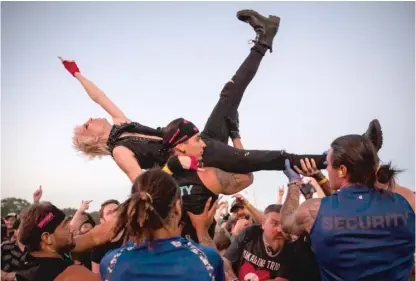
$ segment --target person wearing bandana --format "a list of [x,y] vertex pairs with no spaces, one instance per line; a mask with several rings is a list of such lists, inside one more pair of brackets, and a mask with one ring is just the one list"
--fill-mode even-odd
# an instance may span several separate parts
[[[252,10],[244,10],[237,13],[238,19],[249,24],[254,30],[256,34],[255,44],[251,49],[249,54],[230,81],[227,82],[221,92],[219,100],[209,117],[201,137],[206,141],[207,145],[203,152],[204,165],[208,167],[215,167],[227,172],[241,174],[264,170],[284,170],[284,161],[287,157],[293,165],[300,165],[300,160],[305,158],[314,159],[319,169],[325,169],[325,154],[301,155],[289,154],[282,150],[244,150],[239,147],[232,147],[227,144],[228,138],[232,137],[233,143],[240,141],[237,110],[247,87],[254,77],[263,58],[268,50],[272,52],[274,38],[279,28],[280,18],[273,16],[265,17]],[[98,104],[112,117],[113,125],[104,118],[91,118],[84,124],[75,128],[73,140],[74,148],[90,158],[111,155],[119,167],[129,178],[133,182],[143,169],[149,169],[156,166],[163,167],[169,157],[162,142],[165,130],[161,128],[155,129],[129,120],[119,108],[97,87],[81,73],[75,62],[60,58],[64,66],[82,85],[92,100]],[[382,138],[379,123],[375,121],[371,123],[366,135],[372,138],[375,146],[381,147]]]
[[25,247],[25,252],[22,258],[22,265],[20,270],[16,274],[16,281],[43,281],[78,280],[93,281],[100,280],[99,275],[93,273],[83,266],[75,265],[70,255],[79,254],[99,245],[103,244],[111,239],[112,234],[108,225],[103,227],[98,226],[87,234],[78,236],[74,238],[70,230],[69,224],[69,220],[61,210],[48,202],[43,202],[39,204],[31,205],[23,216],[19,230],[19,237],[21,242]]

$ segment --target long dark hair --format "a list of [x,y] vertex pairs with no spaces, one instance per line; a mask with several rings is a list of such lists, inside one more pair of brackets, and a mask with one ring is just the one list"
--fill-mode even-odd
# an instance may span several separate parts
[[125,229],[125,242],[130,240],[136,243],[142,243],[146,238],[152,243],[154,231],[163,227],[168,224],[175,204],[180,198],[180,194],[178,186],[172,177],[159,169],[151,169],[141,174],[135,181],[132,187],[132,192],[131,197],[119,206],[118,213],[118,217],[114,232],[116,234]]
[[336,169],[343,165],[347,168],[347,175],[348,173],[350,183],[356,184],[360,184],[376,188],[376,182],[388,184],[390,190],[393,184],[395,176],[401,171],[392,167],[391,163],[379,166],[380,161],[376,151],[373,145],[369,139],[360,135],[345,135],[334,140],[331,145],[332,151],[332,166]]

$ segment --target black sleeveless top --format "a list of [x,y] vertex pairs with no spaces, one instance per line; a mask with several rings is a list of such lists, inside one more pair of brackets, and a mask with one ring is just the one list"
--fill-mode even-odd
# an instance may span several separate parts
[[[178,184],[180,189],[182,200],[183,205],[182,216],[182,222],[184,223],[184,227],[181,235],[188,239],[190,238],[196,242],[199,243],[196,233],[195,229],[193,227],[189,217],[186,212],[187,211],[198,215],[202,213],[204,209],[206,203],[209,198],[212,197],[212,202],[218,199],[218,195],[209,190],[202,182],[199,177],[196,171],[187,170],[178,175],[173,176]],[[213,239],[215,232],[215,227],[216,223],[215,219],[209,230],[209,234]]]
[[142,169],[149,169],[156,166],[163,166],[166,162],[168,157],[166,153],[162,151],[163,146],[161,140],[152,139],[135,136],[120,136],[124,133],[136,133],[160,137],[163,137],[163,132],[161,128],[155,129],[142,125],[136,122],[132,122],[130,123],[124,123],[120,125],[113,125],[107,143],[110,153],[112,154],[115,147],[120,146],[124,146],[134,153],[135,158]]

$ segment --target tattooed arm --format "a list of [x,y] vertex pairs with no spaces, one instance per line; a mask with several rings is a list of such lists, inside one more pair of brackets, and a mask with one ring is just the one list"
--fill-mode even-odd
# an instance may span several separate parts
[[[231,281],[238,280],[232,268],[232,264],[231,263],[227,258],[223,257],[222,257],[224,264],[225,281]],[[212,239],[209,235],[207,231],[198,231],[197,229],[197,236],[200,244],[211,247],[216,248],[215,244]]]
[[231,261],[229,260],[225,257],[223,257],[224,265],[224,269],[225,277],[226,281],[235,281],[239,279],[237,277],[233,270]]
[[201,180],[212,192],[216,194],[220,194],[231,195],[239,192],[243,190],[252,184],[254,178],[252,173],[246,174],[240,174],[228,173],[216,168],[205,168],[205,170],[201,172],[197,172]]
[[[203,245],[211,247],[215,249],[216,249],[216,246],[211,237],[209,236],[208,231],[200,228],[199,228],[197,229],[196,230],[198,239],[200,244]],[[231,281],[238,280],[233,270],[231,262],[226,258],[222,257],[224,264],[224,268],[225,280],[227,281]]]
[[321,199],[312,199],[306,200],[303,204],[299,206],[299,200],[301,192],[299,188],[300,180],[299,182],[288,184],[288,193],[284,204],[281,210],[281,215],[282,227],[284,232],[296,235],[301,235],[305,232],[309,232],[311,228],[319,210],[320,206]]

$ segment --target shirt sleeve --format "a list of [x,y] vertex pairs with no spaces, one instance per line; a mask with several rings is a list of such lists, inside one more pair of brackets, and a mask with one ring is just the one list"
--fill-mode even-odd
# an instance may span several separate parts
[[91,253],[91,261],[97,264],[100,264],[100,262],[103,257],[102,250],[101,252],[101,247],[96,247],[98,248],[94,248]]
[[12,257],[10,253],[10,245],[7,243],[1,245],[1,270],[7,272],[9,271],[10,265],[9,263]]
[[197,245],[206,255],[210,263],[214,268],[214,270],[213,274],[215,278],[216,281],[225,281],[225,276],[224,269],[223,260],[219,254],[214,248],[206,246],[201,245]]
[[232,242],[228,249],[226,251],[224,255],[224,257],[228,259],[233,265],[238,261],[242,254],[244,249],[245,243],[244,243],[247,237],[250,233],[252,229],[253,228],[249,227],[245,229],[232,241]]

